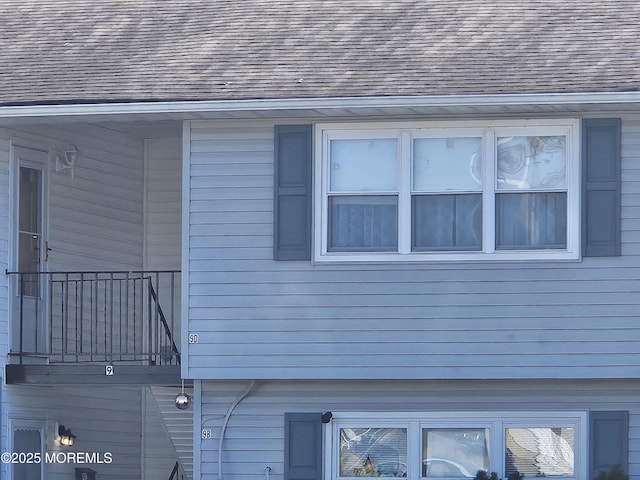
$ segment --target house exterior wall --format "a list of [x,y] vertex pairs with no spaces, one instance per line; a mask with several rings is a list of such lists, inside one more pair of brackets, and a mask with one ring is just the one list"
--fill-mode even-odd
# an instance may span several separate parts
[[181,240],[182,220],[181,197],[182,143],[180,138],[166,138],[146,140],[145,158],[145,230],[144,234],[145,242],[145,269],[168,269],[179,270],[181,266]]
[[[143,265],[143,240],[144,142],[140,139],[88,124],[62,124],[54,126],[28,126],[0,130],[0,266],[4,271],[16,268],[10,260],[11,196],[11,144],[42,150],[63,149],[70,144],[75,144],[81,154],[75,169],[56,173],[51,162],[48,166],[49,185],[48,206],[48,239],[51,250],[47,267],[49,271],[100,270],[140,270]],[[2,451],[10,451],[9,423],[12,418],[32,418],[46,423],[46,450],[53,449],[54,422],[59,422],[70,428],[79,438],[74,451],[105,451],[105,446],[114,451],[113,465],[91,467],[100,472],[99,478],[139,478],[141,469],[141,393],[140,388],[117,388],[101,389],[86,387],[21,387],[4,385],[4,378],[1,387],[1,422],[0,443]],[[9,311],[8,275],[1,275],[0,283],[0,364],[4,367],[8,347]],[[50,465],[44,478],[71,478],[75,465]],[[7,466],[3,464],[0,477],[9,479]]]
[[[441,412],[524,412],[556,412],[629,409],[629,474],[636,479],[640,474],[640,409],[636,407],[640,384],[637,380],[585,381],[550,380],[414,381],[258,381],[247,397],[239,403],[230,419],[223,444],[222,469],[223,477],[228,480],[264,478],[266,467],[271,467],[270,477],[274,480],[282,480],[284,468],[284,413],[333,411],[334,415],[347,412],[372,413],[419,413],[425,418]],[[196,432],[206,429],[212,429],[213,438],[204,440],[196,434],[193,447],[200,453],[201,461],[201,480],[213,480],[218,478],[218,435],[221,418],[250,382],[223,382],[203,381],[201,394],[202,406],[194,419]],[[491,470],[500,471],[502,466],[491,465]],[[584,465],[585,459],[581,459],[576,466]],[[325,478],[331,478],[325,467]]]
[[[61,452],[79,452],[100,453],[104,463],[79,464],[63,459],[62,463],[48,463],[43,465],[44,471],[43,479],[52,480],[67,480],[74,477],[74,467],[90,468],[98,472],[97,477],[101,480],[118,480],[124,478],[141,478],[141,454],[142,404],[141,387],[115,387],[105,388],[86,386],[57,386],[53,389],[45,386],[12,386],[9,390],[11,401],[5,408],[7,422],[16,422],[24,419],[40,421],[44,428],[44,451],[52,453]],[[73,448],[63,447],[55,442],[56,431],[55,426],[56,422],[70,429],[77,438]],[[2,478],[18,478],[9,475],[11,466],[5,463],[2,467]],[[106,453],[111,453],[112,462],[108,463]],[[8,444],[2,451],[12,451]]]
[[640,337],[636,323],[639,254],[640,160],[640,117],[624,115],[622,130],[622,257],[586,258],[576,262],[523,262],[346,264],[272,260],[274,122],[192,122],[188,141],[190,156],[183,184],[188,194],[186,203],[188,255],[188,302],[183,333],[198,333],[198,344],[188,345],[187,377],[206,379],[328,379],[615,378],[631,378],[640,376]]

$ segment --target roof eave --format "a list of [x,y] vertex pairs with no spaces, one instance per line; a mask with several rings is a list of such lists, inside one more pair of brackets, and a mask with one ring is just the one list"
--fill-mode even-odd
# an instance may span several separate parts
[[340,109],[405,108],[420,108],[461,107],[476,108],[502,106],[517,107],[553,105],[561,106],[578,105],[619,105],[640,104],[640,92],[597,92],[593,93],[525,94],[464,95],[432,96],[392,96],[270,99],[236,100],[144,102],[61,104],[5,106],[0,106],[0,118],[43,117],[101,115],[105,116],[127,114],[176,114],[230,112],[257,112],[306,110],[313,111]]

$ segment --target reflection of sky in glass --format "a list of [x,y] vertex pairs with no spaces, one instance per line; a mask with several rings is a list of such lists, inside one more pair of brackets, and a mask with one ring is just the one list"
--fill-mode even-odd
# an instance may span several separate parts
[[574,477],[574,428],[508,428],[506,432],[506,460],[507,474],[516,470],[528,477]]
[[342,428],[340,432],[340,477],[399,477],[406,476],[407,468],[407,430],[402,428]]
[[422,476],[434,478],[455,478],[474,477],[478,470],[489,470],[489,452],[487,438],[489,432],[485,429],[423,429],[423,463]]
[[518,137],[504,137],[498,138],[497,147],[497,188],[502,189],[533,189],[566,188],[566,136],[535,136],[528,137],[520,136]]
[[462,191],[481,191],[482,171],[481,138],[425,138],[414,140],[413,185],[414,191],[445,191],[449,190]]
[[397,139],[373,139],[371,140],[332,140],[330,144],[330,191],[335,192],[356,192],[379,191],[386,192],[398,190],[399,170],[399,164],[397,156]]

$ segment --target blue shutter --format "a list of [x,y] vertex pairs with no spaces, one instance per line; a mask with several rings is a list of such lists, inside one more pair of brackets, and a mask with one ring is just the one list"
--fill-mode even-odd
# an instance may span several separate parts
[[322,466],[322,415],[318,413],[286,413],[285,418],[285,451],[284,480],[322,480],[323,471]]
[[312,131],[312,125],[283,125],[275,127],[275,163],[274,220],[274,260],[311,260],[311,227]]
[[589,415],[589,478],[593,479],[600,471],[607,471],[616,466],[621,466],[624,472],[628,474],[628,439],[629,417],[628,411],[592,411]]
[[582,200],[582,256],[619,256],[621,247],[620,202],[621,192],[621,119],[584,119],[582,126],[583,191]]

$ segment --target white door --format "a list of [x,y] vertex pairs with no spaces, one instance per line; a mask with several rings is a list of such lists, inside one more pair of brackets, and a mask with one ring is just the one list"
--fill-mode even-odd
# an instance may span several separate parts
[[23,274],[15,277],[12,314],[12,351],[27,353],[46,353],[46,289],[47,278],[34,272],[46,272],[47,246],[45,236],[46,226],[47,162],[48,156],[46,152],[20,147],[14,147],[14,196],[14,237],[13,256],[14,270]]
[[35,420],[9,419],[10,440],[11,446],[10,451],[16,461],[11,462],[11,473],[10,477],[16,480],[42,480],[44,463],[43,440],[45,429],[44,422]]

